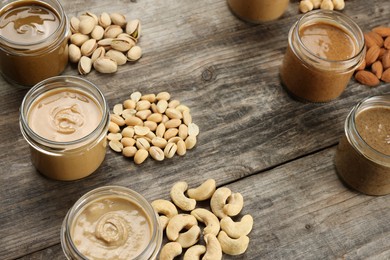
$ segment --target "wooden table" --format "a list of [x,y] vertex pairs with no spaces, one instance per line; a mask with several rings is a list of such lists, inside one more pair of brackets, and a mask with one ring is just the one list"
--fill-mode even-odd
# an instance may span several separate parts
[[[275,22],[253,25],[245,23],[231,14],[224,0],[136,1],[69,1],[62,1],[69,18],[88,11],[98,14],[104,11],[125,13],[128,18],[139,18],[142,22],[143,35],[139,44],[144,49],[144,55],[138,63],[123,65],[115,75],[103,75],[95,72],[83,77],[97,84],[104,93],[111,107],[127,98],[131,92],[154,93],[165,91],[191,108],[193,120],[201,129],[196,148],[183,155],[159,162],[149,159],[140,166],[108,149],[105,161],[95,173],[85,179],[72,182],[53,181],[43,177],[32,166],[28,147],[19,130],[19,107],[26,90],[15,88],[0,78],[0,202],[0,259],[64,259],[59,238],[61,224],[67,211],[79,197],[91,189],[106,185],[122,185],[141,193],[150,201],[159,198],[169,199],[169,190],[176,181],[184,180],[193,188],[208,178],[215,178],[218,187],[225,186],[236,192],[241,192],[245,201],[243,214],[251,213],[255,221],[249,248],[244,255],[233,257],[225,255],[223,259],[390,259],[390,196],[373,197],[360,194],[346,187],[339,181],[334,168],[333,159],[347,113],[361,99],[369,95],[385,93],[390,90],[388,83],[372,88],[360,85],[352,79],[347,89],[339,99],[325,104],[302,103],[291,99],[281,87],[278,70],[287,45],[288,30],[301,15],[298,11],[298,1],[292,1],[285,15]],[[390,0],[355,0],[346,2],[344,13],[352,17],[364,31],[379,25],[390,25]],[[63,75],[78,75],[77,70],[69,65]]]

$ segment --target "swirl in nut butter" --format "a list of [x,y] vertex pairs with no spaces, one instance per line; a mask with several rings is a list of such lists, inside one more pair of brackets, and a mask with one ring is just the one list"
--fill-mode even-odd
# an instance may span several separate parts
[[32,105],[28,117],[29,126],[35,133],[44,138],[52,141],[61,142],[67,142],[77,140],[91,133],[98,125],[102,117],[102,113],[96,102],[83,92],[67,89],[51,90],[39,97]]
[[0,17],[0,35],[1,35],[11,41],[24,44],[30,44],[39,42],[47,38],[55,32],[59,26],[59,20],[56,14],[43,6],[35,5],[30,5],[28,6],[20,6],[3,13]]

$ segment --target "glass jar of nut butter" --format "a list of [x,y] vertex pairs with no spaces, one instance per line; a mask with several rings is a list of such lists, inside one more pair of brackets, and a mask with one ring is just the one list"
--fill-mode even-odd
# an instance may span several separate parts
[[68,259],[111,260],[109,259],[121,260],[138,259],[142,260],[155,259],[161,247],[162,239],[162,233],[156,213],[144,197],[134,191],[124,187],[118,186],[106,186],[92,190],[81,197],[68,212],[63,222],[61,230],[61,244],[64,253]]
[[30,146],[32,163],[40,173],[50,178],[60,180],[76,180],[87,176],[94,172],[104,160],[106,152],[106,135],[109,123],[109,108],[101,91],[92,83],[79,77],[63,76],[57,76],[42,81],[29,90],[23,99],[20,110],[20,126],[22,134]]
[[228,5],[231,11],[239,18],[248,22],[254,23],[258,23],[271,21],[277,19],[283,15],[287,8],[290,0],[227,0]]
[[313,102],[325,102],[330,101],[340,96],[347,86],[352,75],[355,70],[361,63],[365,56],[365,46],[363,33],[356,23],[349,17],[337,11],[331,11],[320,10],[309,12],[302,16],[292,27],[289,32],[288,41],[288,46],[280,72],[282,83],[288,92],[294,97],[298,99]]
[[55,0],[6,0],[0,2],[0,72],[4,78],[12,84],[24,87],[30,87],[47,78],[61,74],[65,68],[68,62],[68,50],[67,43],[70,33],[68,21],[64,11],[59,1]]
[[367,98],[358,103],[351,111],[346,119],[344,128],[345,134],[341,139],[336,152],[335,159],[335,164],[337,172],[342,181],[349,186],[363,193],[370,195],[383,195],[390,194],[390,94],[375,96]]

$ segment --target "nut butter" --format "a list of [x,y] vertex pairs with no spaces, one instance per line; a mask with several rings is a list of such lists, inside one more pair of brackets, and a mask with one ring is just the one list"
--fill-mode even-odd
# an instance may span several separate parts
[[365,49],[363,33],[354,21],[342,13],[322,10],[310,12],[304,15],[294,24],[290,30],[288,38],[288,47],[281,67],[280,74],[282,82],[287,91],[295,98],[312,102],[325,102],[330,101],[340,96],[345,89],[355,69],[360,65],[364,58],[365,53]]
[[16,0],[3,1],[0,5],[0,72],[5,79],[13,84],[26,87],[30,87],[47,78],[58,75],[64,71],[68,61],[68,52],[67,41],[70,34],[68,22],[67,18],[61,5],[57,0],[28,1]]
[[149,203],[139,194],[127,188],[118,186],[106,186],[90,191],[79,199],[69,211],[64,219],[61,231],[61,244],[65,254],[68,259],[83,259],[98,260],[115,259],[119,260],[136,259],[155,259],[161,246],[162,238],[162,231],[159,225],[157,215]]
[[289,0],[227,0],[228,5],[231,11],[238,17],[243,20],[253,23],[258,23],[270,21],[275,20],[282,16],[286,10],[289,4]]
[[44,80],[29,90],[22,103],[20,111],[20,120],[21,132],[30,145],[32,163],[38,171],[50,178],[61,180],[73,180],[82,178],[87,176],[96,170],[104,160],[106,152],[106,133],[109,122],[109,110],[103,94],[94,84],[78,77],[58,76]]
[[354,107],[347,117],[345,124],[345,134],[341,139],[336,152],[335,160],[335,164],[339,177],[349,186],[363,193],[370,195],[381,195],[390,194],[390,95],[385,95],[381,96],[376,96],[364,99]]

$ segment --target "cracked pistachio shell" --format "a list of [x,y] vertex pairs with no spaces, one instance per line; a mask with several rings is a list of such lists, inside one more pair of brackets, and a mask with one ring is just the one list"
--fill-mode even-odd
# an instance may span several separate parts
[[70,44],[68,49],[69,57],[70,62],[74,63],[78,63],[82,55],[81,56],[81,51],[79,47],[74,44]]
[[94,61],[93,66],[95,69],[96,70],[101,73],[113,73],[117,71],[117,64],[115,61],[108,57],[100,57]]
[[136,39],[138,39],[140,37],[141,33],[141,28],[140,21],[138,19],[134,19],[134,20],[129,21],[126,26],[126,33],[127,33]]
[[116,38],[119,34],[123,33],[123,29],[118,25],[111,25],[107,27],[106,26],[104,34],[104,38]]
[[76,33],[72,35],[71,34],[70,41],[71,43],[77,45],[75,46],[79,46],[79,47],[90,38],[88,37],[90,36],[79,33]]
[[111,25],[112,22],[109,14],[105,12],[102,12],[98,20],[98,24],[104,28],[106,28]]
[[119,51],[115,50],[109,50],[106,54],[106,56],[116,61],[117,65],[122,65],[126,63],[127,62],[127,58],[126,55]]
[[141,58],[142,54],[142,50],[139,46],[135,46],[133,47],[128,51],[127,55],[127,59],[130,61],[136,61]]
[[79,25],[79,32],[86,35],[91,33],[95,26],[95,21],[93,17],[87,16],[83,18],[81,18]]
[[111,48],[122,52],[126,52],[130,50],[134,45],[135,47],[135,42],[130,39],[120,38],[115,38],[117,39],[113,39],[111,43]]
[[79,59],[78,68],[79,73],[83,75],[88,74],[91,70],[92,66],[92,62],[90,58],[85,56],[82,56],[80,60]]
[[118,35],[117,38],[120,39],[129,39],[133,41],[134,43],[138,43],[136,42],[139,41],[130,35],[126,33],[122,33]]
[[104,47],[98,47],[92,54],[91,59],[93,63],[97,58],[104,57],[106,52],[106,51]]
[[88,18],[89,17],[93,18],[95,25],[99,24],[98,23],[98,18],[94,13],[88,12],[86,12],[81,15],[80,16],[80,21],[84,19],[84,18]]
[[104,28],[99,25],[96,25],[91,33],[91,37],[97,40],[101,40],[103,38],[104,34]]
[[126,21],[126,17],[124,15],[117,13],[111,13],[110,16],[112,24],[119,25],[120,27],[124,27],[125,26],[127,22]]
[[96,39],[90,39],[83,43],[80,49],[81,49],[81,54],[84,56],[91,56],[94,51],[96,50],[97,46],[97,44]]
[[79,30],[79,26],[80,20],[76,17],[71,17],[70,22],[70,28],[72,33],[77,33]]

